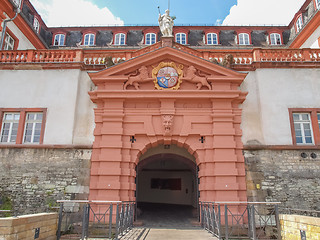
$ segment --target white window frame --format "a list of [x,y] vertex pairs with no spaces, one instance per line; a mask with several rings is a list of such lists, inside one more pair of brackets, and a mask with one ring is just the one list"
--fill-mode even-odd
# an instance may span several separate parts
[[[279,33],[271,33],[269,37],[270,37],[270,45],[282,45],[281,36]],[[278,41],[279,39],[279,43]]]
[[54,38],[54,46],[64,46],[65,44],[65,34],[56,34]]
[[[313,145],[314,143],[314,137],[311,119],[311,115],[310,113],[298,112],[294,112],[293,115],[293,120],[295,135],[297,145]],[[310,136],[306,136],[305,132],[309,130],[310,130]],[[311,138],[311,142],[307,143],[306,138]],[[300,137],[301,137],[302,142],[298,142],[297,138]],[[308,119],[303,119],[303,115],[306,116],[308,116]],[[300,129],[298,129],[296,128],[296,124],[299,125]],[[309,127],[309,129],[306,129],[305,125],[307,124]],[[301,135],[302,136],[298,135],[297,137],[297,132],[298,130]],[[299,120],[295,119],[295,115],[298,116]]]
[[320,0],[315,0],[317,9],[319,9],[320,11]]
[[[3,114],[2,125],[1,123],[0,142],[3,143],[12,143],[12,144],[16,143],[17,135],[16,133],[14,141],[12,141],[12,137],[13,137],[12,133],[14,129],[13,128],[13,124],[17,124],[18,125],[16,131],[17,129],[17,133],[18,133],[20,117],[20,113],[18,112],[6,112]],[[9,124],[9,132],[7,141],[2,141],[3,133],[5,124]],[[8,115],[13,115],[13,119],[11,120],[6,119],[7,114]],[[18,119],[15,119],[15,115],[18,115]]]
[[126,34],[122,33],[117,33],[115,36],[114,41],[114,45],[125,45],[126,43]]
[[39,34],[40,30],[40,25],[39,20],[35,17],[34,16],[33,27],[38,34]]
[[[24,130],[23,139],[23,143],[26,144],[30,144],[35,143],[39,144],[40,142],[42,125],[43,123],[43,113],[41,112],[27,112],[26,115]],[[31,129],[27,129],[28,124],[30,124],[32,125],[31,134],[31,140],[30,142],[26,142],[26,131]],[[36,131],[36,125],[39,124],[40,124],[40,130],[39,134],[36,135],[35,133]],[[32,119],[28,119],[29,115],[32,115],[30,114],[34,114],[34,118]],[[39,136],[39,141],[35,141],[35,136]],[[41,119],[37,119],[38,114],[39,115],[41,115]]]
[[248,33],[239,33],[238,35],[239,45],[250,45],[250,38]]
[[300,15],[297,20],[296,23],[296,28],[297,32],[300,32],[301,28],[302,30],[303,23],[302,19],[302,15]]
[[320,113],[317,113],[317,116],[319,128],[320,130]]
[[[6,32],[6,36],[5,37],[3,50],[14,50],[15,40],[10,34]],[[12,40],[12,42],[9,41]]]
[[207,33],[207,45],[217,45],[218,43],[218,37],[216,33]]
[[88,33],[84,35],[84,39],[83,44],[85,46],[94,46],[95,42],[95,34],[92,33]]
[[184,33],[176,33],[175,38],[176,38],[176,42],[180,44],[185,45],[187,44],[186,38],[186,34]]
[[156,34],[154,33],[147,33],[145,36],[145,44],[147,45],[151,45],[156,43]]

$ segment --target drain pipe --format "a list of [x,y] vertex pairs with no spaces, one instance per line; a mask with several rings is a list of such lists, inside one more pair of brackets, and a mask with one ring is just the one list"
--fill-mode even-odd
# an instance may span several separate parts
[[6,30],[7,26],[7,23],[14,20],[18,15],[21,11],[20,9],[21,5],[21,1],[23,0],[20,0],[18,6],[16,7],[14,11],[16,12],[15,16],[13,18],[9,19],[5,19],[3,22],[3,27],[1,36],[0,45],[0,50],[2,50],[5,37]]

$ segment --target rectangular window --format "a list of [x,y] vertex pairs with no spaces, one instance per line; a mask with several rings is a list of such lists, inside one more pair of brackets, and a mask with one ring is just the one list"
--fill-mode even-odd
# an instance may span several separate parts
[[40,141],[41,131],[42,123],[43,113],[27,113],[26,117],[23,141],[25,143],[39,143]]
[[249,34],[245,33],[241,33],[237,36],[239,36],[239,45],[250,45],[250,41]]
[[13,112],[11,113],[4,113],[3,116],[1,130],[0,142],[5,143],[15,143],[16,141],[18,130],[19,121],[20,117],[20,113],[18,112]]
[[186,43],[186,34],[184,33],[177,33],[176,36],[176,41],[177,43],[185,45]]
[[271,45],[281,45],[281,35],[276,33],[271,33],[273,34],[270,34]]
[[316,0],[316,3],[317,9],[320,9],[320,0]]
[[14,50],[14,45],[15,41],[14,38],[12,38],[7,32],[5,37],[3,50]]
[[65,35],[63,34],[56,34],[54,40],[54,45],[57,46],[63,46],[65,41]]
[[320,129],[320,113],[317,113],[317,117],[319,129]]
[[115,35],[115,38],[114,45],[125,45],[125,34],[123,33],[119,33]]
[[314,143],[312,129],[310,114],[308,113],[293,113],[294,129],[295,130],[296,142],[298,144],[312,144]]
[[217,45],[218,43],[217,38],[217,34],[213,33],[208,33],[207,36],[207,44],[210,45]]
[[0,139],[0,143],[14,143],[19,144],[26,143],[24,144],[38,143],[42,144],[43,142],[44,127],[46,116],[46,109],[32,108],[34,109],[0,109],[0,117],[1,124]]

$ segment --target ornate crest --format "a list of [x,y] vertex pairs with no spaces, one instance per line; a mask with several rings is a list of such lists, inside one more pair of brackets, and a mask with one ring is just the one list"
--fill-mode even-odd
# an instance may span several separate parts
[[179,65],[178,68],[174,62],[160,62],[159,65],[152,70],[152,76],[154,79],[155,87],[160,90],[165,89],[170,89],[175,90],[179,89],[180,85],[182,81],[181,79],[183,75],[183,65]]

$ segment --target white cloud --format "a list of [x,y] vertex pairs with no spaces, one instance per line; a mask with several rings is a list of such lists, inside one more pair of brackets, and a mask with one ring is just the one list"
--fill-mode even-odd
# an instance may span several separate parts
[[31,0],[32,3],[45,22],[49,27],[72,26],[89,26],[98,25],[102,26],[113,25],[124,25],[124,22],[118,17],[114,16],[112,12],[107,8],[99,8],[98,6],[87,0]]
[[306,0],[267,0],[269,1],[261,0],[238,0],[237,5],[234,5],[230,10],[230,14],[223,20],[223,25],[270,25],[274,24],[277,25],[281,24],[288,25],[291,21],[297,11],[298,11],[305,1]]

